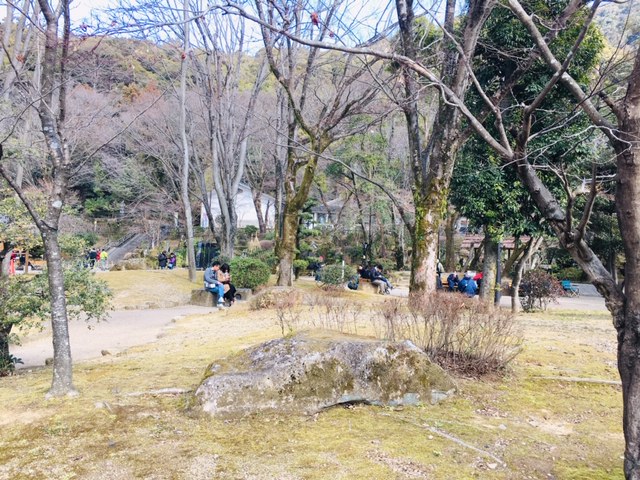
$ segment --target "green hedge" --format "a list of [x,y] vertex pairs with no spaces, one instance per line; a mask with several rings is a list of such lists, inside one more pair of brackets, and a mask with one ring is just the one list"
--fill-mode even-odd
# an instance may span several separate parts
[[270,267],[264,262],[258,259],[249,257],[235,257],[230,263],[232,278],[232,283],[238,288],[254,288],[258,286],[266,284],[268,282],[271,271]]

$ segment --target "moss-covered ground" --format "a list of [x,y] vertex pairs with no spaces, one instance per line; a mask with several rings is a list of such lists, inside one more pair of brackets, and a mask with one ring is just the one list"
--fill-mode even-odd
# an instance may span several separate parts
[[[189,394],[159,395],[145,393],[170,386],[193,391],[211,361],[281,334],[273,310],[251,311],[244,304],[228,310],[184,318],[155,342],[122,353],[75,365],[75,384],[81,393],[80,397],[44,400],[51,376],[50,368],[27,371],[0,380],[0,479],[25,479],[405,479],[416,478],[439,479],[599,479],[622,478],[621,392],[616,384],[576,382],[580,378],[617,381],[615,362],[615,333],[605,312],[574,312],[558,309],[545,313],[520,316],[526,332],[524,349],[506,375],[480,379],[458,378],[459,394],[437,405],[395,409],[360,406],[332,409],[310,417],[260,415],[222,422],[199,413]],[[164,291],[187,293],[192,287],[179,272],[164,272],[162,292],[158,294],[156,272],[115,272],[104,274],[116,293],[115,300],[119,308],[161,304]],[[359,292],[344,292],[368,309],[376,297]],[[303,286],[307,293],[318,287],[309,282]]]

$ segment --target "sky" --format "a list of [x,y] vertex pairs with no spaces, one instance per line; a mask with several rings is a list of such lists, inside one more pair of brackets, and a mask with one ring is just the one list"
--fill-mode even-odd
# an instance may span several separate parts
[[71,4],[71,17],[73,22],[76,23],[83,19],[86,19],[90,18],[92,10],[96,10],[108,7],[109,0],[73,0]]

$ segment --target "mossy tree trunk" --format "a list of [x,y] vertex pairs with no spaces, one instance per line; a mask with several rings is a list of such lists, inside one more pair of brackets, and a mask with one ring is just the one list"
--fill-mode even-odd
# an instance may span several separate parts
[[302,163],[296,159],[292,145],[289,150],[287,164],[283,213],[282,220],[282,234],[276,239],[275,251],[278,261],[278,286],[291,286],[293,279],[293,262],[295,258],[300,214],[308,197],[313,181],[318,161],[321,154],[328,145],[319,138],[315,138],[311,142],[312,153],[304,160],[304,172],[299,183],[296,182],[298,171]]
[[450,272],[454,271],[457,267],[457,259],[455,253],[455,225],[459,217],[458,213],[451,205],[448,207],[445,228],[445,261],[444,265],[445,271]]
[[499,261],[498,254],[498,240],[488,232],[489,228],[485,225],[484,253],[483,272],[483,277],[481,282],[479,295],[481,299],[487,302],[493,302],[494,297],[497,286],[496,284],[497,262]]
[[[439,230],[447,205],[448,190],[457,152],[461,144],[461,113],[453,104],[440,97],[436,117],[430,120],[429,140],[424,147],[421,140],[423,133],[420,126],[417,104],[420,90],[415,73],[403,67],[405,94],[403,109],[406,118],[413,179],[413,195],[415,206],[415,222],[412,233],[412,269],[410,287],[410,298],[417,300],[433,292],[436,288]],[[469,74],[466,59],[472,58],[482,27],[495,4],[495,0],[471,0],[458,47],[462,48],[462,55],[446,36],[442,44],[442,83],[459,98],[464,98],[469,84]],[[417,59],[419,35],[415,35],[413,2],[405,0],[396,0],[402,54],[410,59]],[[447,0],[444,28],[449,35],[454,36],[455,0]]]

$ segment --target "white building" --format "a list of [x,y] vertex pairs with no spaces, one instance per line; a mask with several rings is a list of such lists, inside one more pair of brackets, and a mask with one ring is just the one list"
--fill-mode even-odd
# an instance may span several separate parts
[[[237,227],[240,228],[250,225],[258,227],[259,225],[251,190],[248,185],[241,183],[236,198],[236,209],[238,221]],[[267,222],[267,228],[273,228],[274,224],[275,204],[275,199],[271,196],[266,194],[262,194],[261,198],[262,206],[261,204],[263,218],[268,211]],[[210,193],[210,204],[214,218],[221,216],[221,212],[216,192],[213,189]],[[208,229],[209,223],[203,203],[201,206],[200,226]]]

